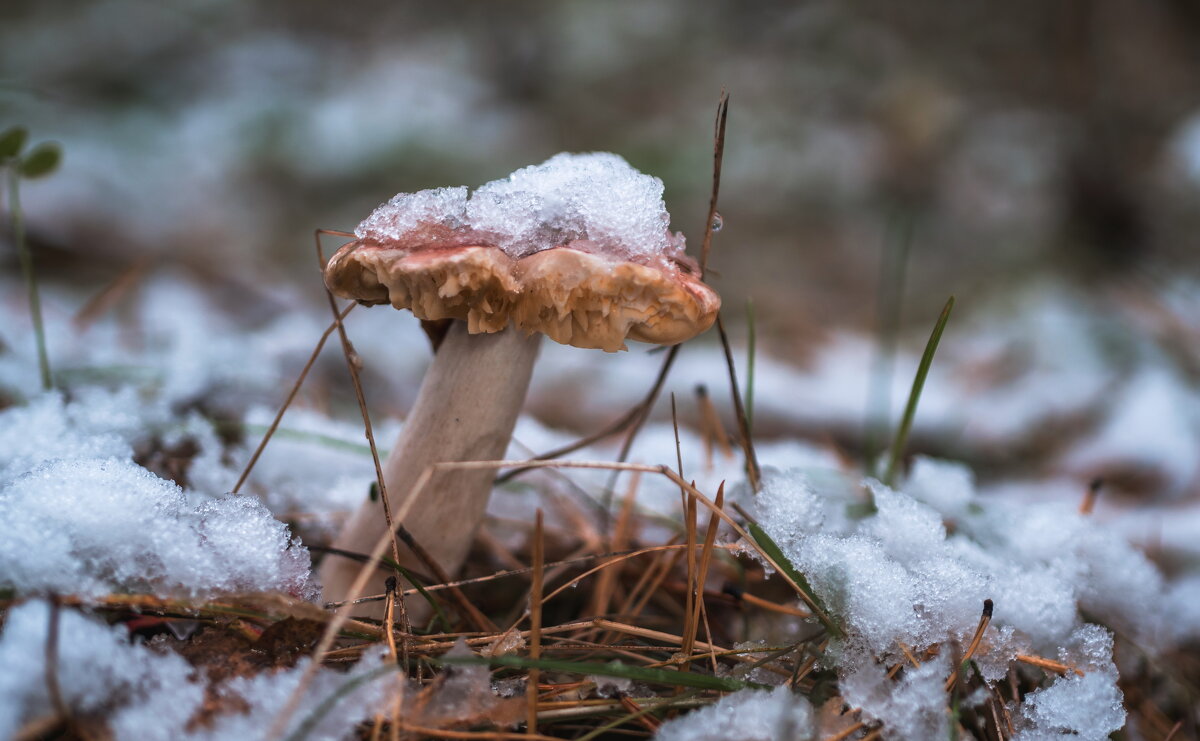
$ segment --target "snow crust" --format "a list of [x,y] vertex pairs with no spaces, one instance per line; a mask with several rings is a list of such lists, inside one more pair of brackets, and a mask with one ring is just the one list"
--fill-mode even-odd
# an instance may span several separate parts
[[944,684],[951,670],[950,663],[944,656],[914,668],[906,668],[903,676],[896,684],[888,680],[886,669],[878,664],[865,661],[853,664],[841,679],[839,686],[846,702],[852,707],[860,708],[867,717],[884,721],[884,737],[895,739],[924,739],[947,738],[950,720],[947,715],[948,699]]
[[726,696],[713,705],[687,714],[662,724],[655,737],[658,741],[692,741],[696,739],[724,739],[728,741],[774,741],[778,739],[793,739],[797,741],[808,741],[817,737],[812,707],[806,699],[793,693],[784,685],[771,691],[745,690]]
[[282,590],[299,596],[316,597],[309,580],[309,554],[256,498],[229,496],[192,505],[180,488],[127,460],[112,457],[57,460],[36,467],[0,490],[0,517],[9,532],[0,543],[0,587],[11,588],[22,594],[55,592],[97,596],[112,592],[141,592],[193,596],[225,592]]
[[[1075,733],[1086,738],[1103,738],[1124,723],[1110,634],[1102,627],[1082,623],[1081,609],[1126,631],[1145,646],[1164,646],[1161,616],[1145,605],[1162,604],[1167,595],[1163,579],[1151,563],[1124,540],[1059,502],[1018,504],[978,499],[965,466],[919,458],[899,491],[868,479],[861,488],[851,480],[814,476],[812,472],[767,470],[756,502],[759,521],[846,630],[836,663],[842,694],[868,718],[884,721],[887,739],[944,737],[946,697],[942,684],[952,667],[943,659],[907,669],[898,685],[886,679],[885,664],[903,663],[902,644],[917,652],[955,640],[965,646],[978,624],[984,599],[994,600],[994,617],[975,660],[987,681],[1001,680],[1017,653],[1059,654],[1062,661],[1087,673],[1083,678],[1064,677],[1038,692],[1025,712],[1026,738],[1042,738],[1044,733]],[[869,492],[876,511],[860,517],[850,505],[861,505]]]
[[514,259],[571,242],[575,247],[624,257],[682,256],[683,236],[669,233],[670,218],[663,202],[663,183],[659,178],[639,173],[620,156],[609,153],[561,153],[540,164],[518,169],[506,178],[489,182],[469,194],[465,186],[441,188],[399,194],[373,211],[355,230],[357,238],[385,243],[447,242],[446,232],[433,236],[430,229],[442,228],[464,243],[482,240],[501,248]]
[[[282,385],[320,333],[323,326],[315,316],[292,313],[249,330],[235,330],[227,316],[200,289],[169,273],[145,285],[131,311],[141,332],[135,341],[107,319],[98,322],[81,338],[69,320],[73,311],[53,289],[45,293],[47,327],[55,372],[65,391],[40,393],[34,348],[17,307],[0,326],[0,398],[19,401],[0,410],[0,515],[13,529],[0,543],[0,588],[13,588],[21,595],[52,591],[88,595],[117,591],[149,592],[163,596],[199,596],[231,591],[280,591],[315,599],[307,552],[278,517],[296,521],[299,532],[329,535],[340,513],[353,511],[374,479],[360,426],[339,423],[311,410],[293,409],[239,496],[228,494],[275,411],[243,402],[248,395],[277,404]],[[227,414],[246,428],[242,441],[231,443],[212,418],[194,408],[202,398],[210,413]],[[381,422],[378,433],[384,440],[395,436],[396,423]],[[169,463],[177,448],[188,462],[180,468]]]
[[[290,669],[231,679],[216,687],[218,695],[240,697],[248,705],[246,712],[218,716],[210,727],[190,727],[190,722],[205,702],[205,688],[188,662],[174,653],[157,651],[128,641],[121,626],[110,627],[75,610],[62,609],[59,620],[56,677],[64,703],[76,713],[106,712],[113,737],[119,741],[184,739],[206,741],[225,739],[262,740],[307,668],[307,658]],[[46,646],[50,607],[44,601],[31,601],[9,611],[0,643],[0,703],[0,738],[10,738],[22,724],[54,712],[45,682]],[[306,737],[331,741],[349,737],[355,724],[376,710],[383,695],[383,681],[365,682],[337,701]],[[299,707],[314,709],[347,683],[383,665],[380,653],[372,651],[347,674],[319,669]],[[292,719],[287,732],[295,732],[308,716],[302,710]]]
[[1117,671],[1112,659],[1112,635],[1097,625],[1084,625],[1074,631],[1067,645],[1059,651],[1059,659],[1086,672],[1083,676],[1071,673],[1057,679],[1049,686],[1038,690],[1025,698],[1021,710],[1015,741],[1029,741],[1070,736],[1100,741],[1124,726],[1126,715],[1122,702],[1122,694],[1116,686]]

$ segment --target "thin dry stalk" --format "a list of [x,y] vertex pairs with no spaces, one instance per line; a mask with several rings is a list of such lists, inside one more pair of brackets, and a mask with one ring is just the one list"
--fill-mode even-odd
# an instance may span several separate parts
[[747,476],[753,491],[758,492],[761,487],[760,482],[761,472],[751,437],[750,429],[737,380],[736,370],[729,341],[719,311],[716,318],[716,323],[726,362],[731,390],[731,394],[736,414],[740,440],[744,453]]
[[726,459],[733,457],[733,450],[727,434],[705,385],[701,384],[696,387],[697,402],[701,415],[701,426],[705,445],[706,465],[711,469],[713,456],[714,443]]
[[1079,676],[1084,676],[1085,673],[1079,669],[1057,661],[1033,655],[1018,654],[1015,658],[1019,662],[1035,666],[1060,675],[1064,675],[1068,673],[1073,672]]
[[[615,422],[597,432],[566,445],[536,456],[531,460],[540,461],[552,460],[579,450],[610,436],[634,426],[625,442],[619,459],[622,463],[628,457],[628,449],[632,444],[632,439],[646,420],[664,384],[677,352],[678,344],[669,349],[655,381],[643,399]],[[517,467],[498,477],[495,483],[500,484],[532,469],[531,467]],[[610,481],[609,490],[614,486]]]
[[[673,551],[677,554],[685,547],[680,544],[666,544],[668,545],[646,547],[624,554],[617,555],[571,579],[557,588],[545,597],[545,602],[573,587],[587,577],[591,575],[608,569],[634,557],[647,554]],[[624,614],[627,610],[620,611]]]
[[[695,621],[699,618],[694,613],[694,606],[696,602],[697,580],[696,537],[696,505],[694,500],[689,498],[686,491],[681,488],[682,512],[685,529],[686,559],[686,581],[684,619],[682,633],[685,637],[683,645],[685,655],[690,655],[691,650],[687,643],[686,636],[695,634]],[[682,480],[683,472],[675,399],[673,392],[671,398],[672,422],[674,428],[678,473]],[[680,667],[683,672],[691,669],[688,663]]]
[[[397,522],[394,527],[394,532],[423,564],[430,569],[439,583],[445,585],[455,603],[476,629],[486,632],[494,632],[499,628],[478,609],[466,596],[456,584],[451,585],[453,581],[444,569],[412,535],[404,526],[402,522]],[[419,591],[414,589],[403,592],[407,595]],[[431,591],[429,586],[426,591]]]
[[[664,632],[639,627],[601,618],[596,618],[592,622],[595,626],[616,632],[659,641],[673,645],[682,645],[683,637]],[[729,650],[701,642],[694,642],[694,648],[701,651],[714,651],[723,652]]]
[[394,633],[395,627],[394,610],[397,599],[396,594],[396,580],[393,575],[387,579],[384,622],[386,642],[389,648],[389,654],[394,662],[400,662],[400,655],[396,643]]
[[[720,521],[716,514],[712,514],[709,519],[699,566],[695,583],[693,587],[696,595],[695,605],[692,606],[691,617],[684,635],[683,652],[686,656],[691,654],[695,640],[701,611],[704,607],[703,594],[708,572],[715,543],[716,536]],[[718,489],[715,501],[717,508],[722,508],[724,501],[724,481]],[[695,505],[693,499],[692,509],[693,519],[695,514]]]
[[[368,442],[376,474],[376,481],[391,544],[393,562],[399,564],[401,560],[399,547],[396,537],[383,472],[359,374],[361,360],[349,339],[333,293],[326,286],[324,290],[337,330],[363,421],[365,435]],[[324,233],[331,233],[326,230],[316,230],[314,236],[319,269],[324,270],[325,261],[319,237]]]
[[48,737],[53,732],[62,730],[64,722],[57,714],[51,714],[30,720],[26,723],[12,735],[11,741],[38,741]]
[[[702,598],[699,603],[700,607],[700,614],[704,626],[706,643],[713,644],[713,635],[705,602]],[[718,668],[717,656],[715,651],[709,651],[708,654],[713,672],[715,673]],[[693,643],[695,637],[693,635]]]
[[415,734],[419,737],[492,741],[552,741],[561,741],[557,738],[536,734],[532,734],[490,731],[459,731],[431,728],[402,722],[399,726],[401,731]]
[[740,594],[739,598],[743,603],[753,605],[771,611],[803,618],[811,618],[813,614],[809,611],[775,603],[747,592]]
[[339,315],[337,320],[330,324],[321,336],[272,422],[242,472],[231,492],[237,495],[271,439],[277,430],[285,413],[299,392],[309,372],[317,359],[330,335],[336,330],[339,323],[358,305],[350,303]]
[[999,741],[1005,741],[1006,736],[998,708],[998,702],[994,696],[989,695],[986,702],[989,712],[989,717],[992,722],[996,736]]
[[86,332],[94,322],[107,313],[137,286],[145,276],[152,261],[149,256],[143,256],[135,261],[90,299],[77,311],[72,320],[73,328],[80,333]]
[[961,660],[957,664],[954,671],[945,682],[945,691],[949,692],[954,686],[959,676],[961,666],[967,662],[975,653],[990,622],[993,614],[993,600],[985,599],[980,621],[969,645]]
[[[442,583],[451,581],[450,577],[437,561],[423,548],[403,525],[403,518],[393,518],[391,511],[384,477],[358,370],[361,362],[349,339],[337,308],[333,294],[326,287],[325,292],[334,317],[362,417],[376,474],[376,480],[388,529],[387,536],[391,542],[392,556],[395,563],[400,563],[399,547],[396,538],[400,537],[413,553]],[[470,620],[483,630],[497,630],[495,626],[458,589],[452,589],[451,595]],[[319,268],[323,270],[325,262],[319,237],[324,233],[341,236],[355,236],[347,232],[319,229],[314,234]]]
[[[662,366],[653,386],[646,397],[638,415],[632,424],[623,442],[617,458],[617,463],[625,465],[637,435],[646,422],[678,354],[681,345],[673,345],[668,350]],[[603,515],[605,519],[605,529],[607,529],[607,519],[609,515],[611,494],[615,487],[617,479],[620,474],[620,469],[613,468],[611,476],[605,488],[605,499],[603,509]]]
[[[541,654],[541,633],[543,590],[544,549],[543,514],[539,508],[536,513],[534,534],[532,548],[533,552],[532,559],[533,574],[530,601],[530,640],[529,657],[534,660],[539,659]],[[528,671],[527,686],[527,735],[536,735],[537,731],[538,694],[539,669],[533,668]]]
[[[668,551],[683,551],[684,545],[676,542],[658,546],[649,546],[629,551],[594,554],[566,559],[546,564],[547,569],[560,568],[605,558],[603,563],[573,578],[559,587],[545,599],[548,600],[590,575],[629,559],[643,555]],[[433,584],[426,588],[427,593],[469,585],[481,584],[502,578],[518,576],[531,573],[532,569],[527,567],[499,572],[493,574],[442,584]],[[791,609],[764,602],[764,608],[787,612]],[[383,594],[354,600],[355,604],[370,600],[383,600]],[[714,547],[725,550],[741,550],[738,546],[723,544]],[[415,588],[399,592],[403,596],[410,596],[420,593]],[[340,608],[346,601],[335,603],[327,603],[326,607],[330,609]],[[434,634],[427,637],[468,635],[467,633]],[[808,618],[808,612],[802,615]],[[494,631],[479,631],[485,633]]]
[[620,705],[630,713],[635,715],[638,722],[644,727],[652,733],[656,733],[662,724],[649,715],[646,709],[643,709],[638,703],[628,696],[622,696],[620,699]]
[[1098,478],[1091,482],[1079,507],[1079,513],[1086,516],[1092,514],[1096,502],[1100,491],[1103,485],[1103,481]]
[[814,654],[797,667],[796,671],[789,683],[790,687],[795,689],[798,684],[805,679],[814,668],[820,654],[823,649],[819,649],[817,653]]
[[921,664],[908,645],[902,642],[897,642],[897,644],[906,658],[915,668],[919,668]]
[[[611,543],[611,552],[618,552],[627,548],[632,521],[633,506],[641,477],[641,472],[635,472],[631,477],[615,526]],[[608,611],[621,570],[619,566],[620,562],[607,558],[600,566],[614,565],[619,568],[603,568],[596,582],[590,612],[592,616],[604,616]]]
[[[677,465],[676,469],[681,479],[684,475],[680,439],[675,396],[673,392],[670,394],[671,406],[671,415],[674,437]],[[681,489],[681,503],[686,514],[687,499],[686,492]]]
[[824,740],[825,741],[844,741],[858,731],[866,726],[866,722],[860,721],[836,734]]
[[[690,646],[686,644],[686,636],[694,636],[697,631],[698,619],[696,612],[698,601],[697,593],[699,585],[697,555],[696,551],[697,535],[696,521],[697,511],[695,500],[688,497],[685,502],[686,546],[686,588],[684,622],[683,629],[685,654],[691,654]],[[685,672],[691,668],[686,663],[682,668]]]
[[[782,579],[807,601],[803,591],[745,530],[693,486],[686,483],[668,467],[639,464],[584,461],[498,461],[445,462],[429,466],[414,484],[407,501],[412,501],[437,473],[448,470],[490,468],[495,469],[515,466],[621,470],[661,474],[676,484],[686,487],[689,493],[725,521],[764,561],[778,572]],[[348,591],[348,599],[338,608],[313,653],[314,659],[305,670],[284,707],[276,717],[267,734],[267,739],[277,739],[286,727],[314,676],[321,659],[330,648],[347,620],[354,601],[361,593],[389,545],[391,535],[390,530],[378,540]],[[818,619],[829,620],[815,605],[809,604]]]
[[1011,738],[1015,733],[1012,719],[998,686],[992,685],[990,689],[995,706],[998,707],[1004,721],[1007,733],[1002,737],[1006,739]]
[[701,253],[700,266],[702,279],[706,272],[713,234],[717,217],[717,208],[725,139],[725,134],[728,111],[729,97],[726,91],[722,90],[717,109],[716,118],[714,124],[714,153],[712,187],[708,213]]
[[676,567],[679,561],[683,556],[687,546],[684,545],[682,550],[677,550],[668,557],[664,555],[657,563],[661,568],[649,579],[641,583],[642,591],[630,609],[622,610],[622,614],[636,617],[642,613],[650,599],[657,593],[668,576]]

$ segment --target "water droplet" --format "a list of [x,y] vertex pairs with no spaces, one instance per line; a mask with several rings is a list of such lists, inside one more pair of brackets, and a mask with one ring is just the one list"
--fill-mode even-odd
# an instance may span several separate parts
[[712,220],[711,227],[712,232],[719,232],[723,227],[723,219],[719,212],[715,212]]

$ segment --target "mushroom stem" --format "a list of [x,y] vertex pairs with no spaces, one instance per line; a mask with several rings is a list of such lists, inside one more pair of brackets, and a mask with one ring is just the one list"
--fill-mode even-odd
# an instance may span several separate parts
[[[404,525],[447,573],[454,574],[464,561],[476,530],[483,518],[496,471],[486,470],[446,471],[434,477],[413,497],[412,488],[426,469],[438,462],[500,459],[504,456],[527,390],[541,335],[528,336],[512,327],[493,334],[469,334],[466,322],[455,321],[442,341],[425,376],[415,404],[383,467],[392,516]],[[355,552],[367,552],[387,530],[381,503],[364,501],[335,541],[334,547]],[[326,601],[343,601],[362,564],[331,554],[322,563],[319,574]],[[401,544],[401,566],[426,571],[425,567]],[[386,575],[381,569],[368,584],[366,594],[383,593]]]

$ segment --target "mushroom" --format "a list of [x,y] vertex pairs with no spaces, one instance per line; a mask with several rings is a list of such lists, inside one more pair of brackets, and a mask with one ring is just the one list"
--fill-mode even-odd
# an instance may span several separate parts
[[[700,280],[696,263],[684,254],[682,235],[669,233],[660,180],[637,172],[616,154],[562,154],[477,189],[446,188],[399,195],[375,210],[327,263],[324,280],[334,294],[370,305],[388,303],[426,320],[453,320],[437,350],[400,436],[384,464],[384,477],[393,519],[402,523],[448,574],[459,570],[483,516],[495,471],[461,470],[441,472],[411,498],[411,489],[427,468],[438,462],[500,459],[504,455],[527,390],[541,335],[563,344],[612,352],[624,349],[626,339],[668,345],[683,342],[711,327],[720,303],[718,295]],[[334,542],[337,549],[368,552],[386,530],[382,507],[368,500],[360,506]],[[343,600],[361,565],[330,554],[320,567],[326,600]],[[383,574],[367,586],[370,594],[384,591]],[[411,554],[403,552],[401,565],[420,569]]]

